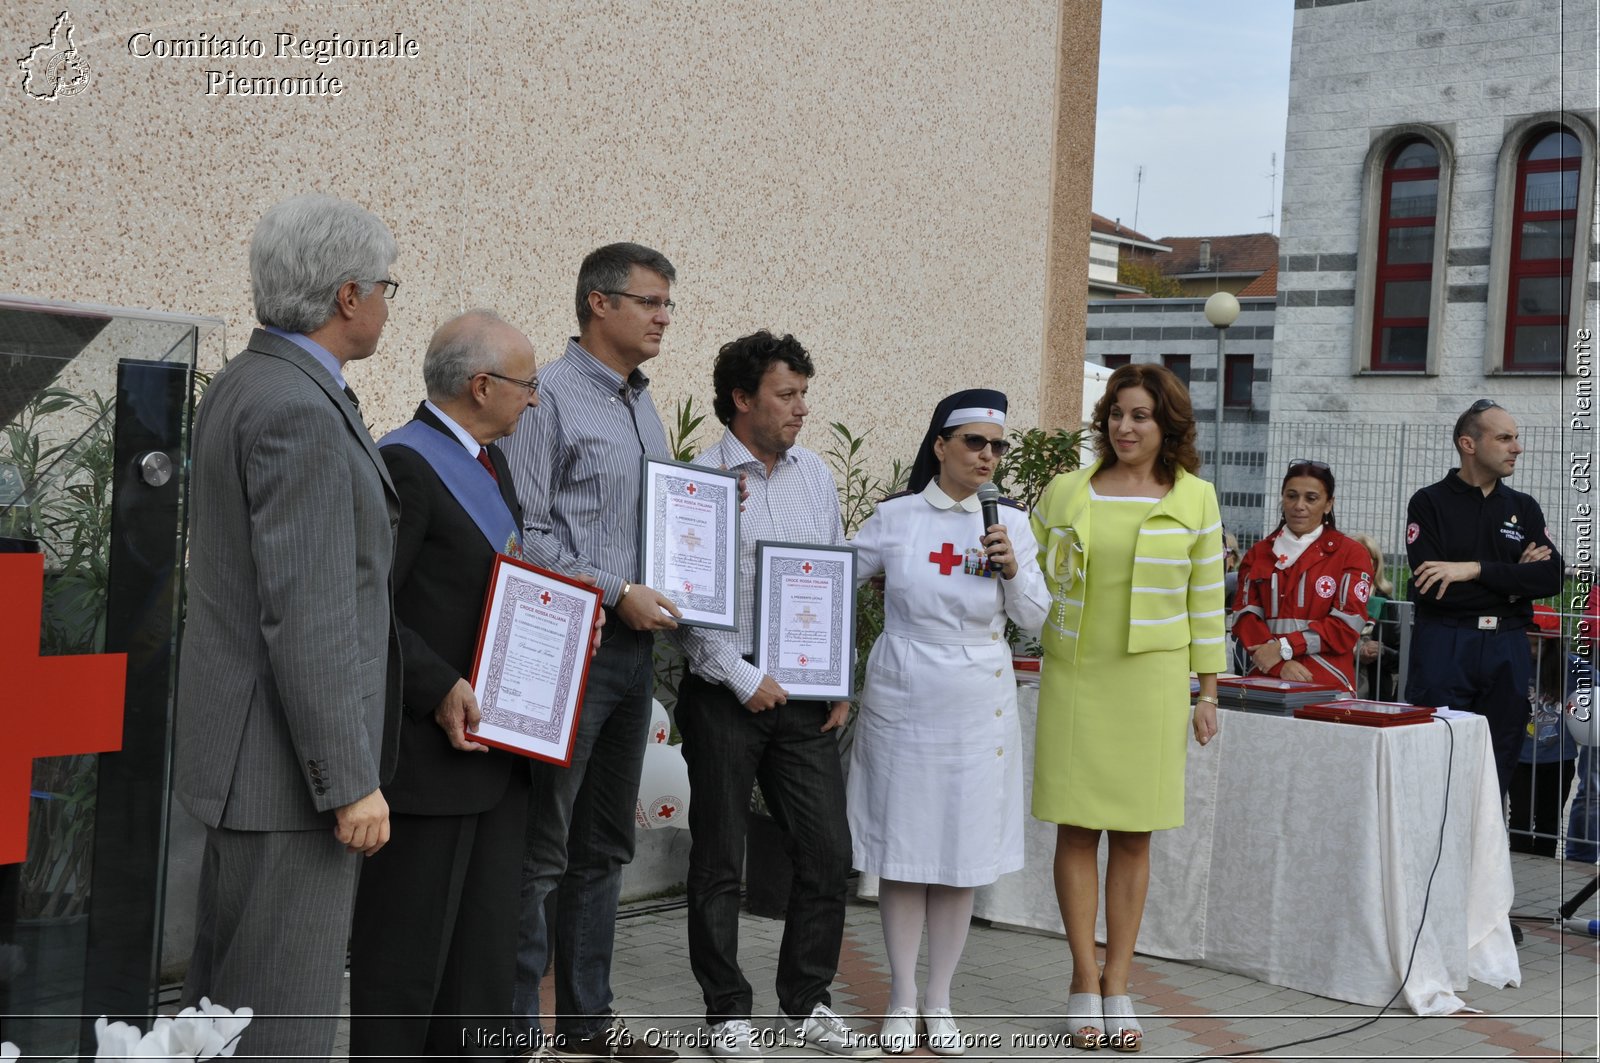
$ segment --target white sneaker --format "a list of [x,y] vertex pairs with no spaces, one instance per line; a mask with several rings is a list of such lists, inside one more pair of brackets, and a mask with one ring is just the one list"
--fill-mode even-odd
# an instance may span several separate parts
[[949,1008],[931,1008],[922,1015],[927,1028],[927,1040],[929,1049],[935,1054],[945,1056],[955,1056],[964,1054],[965,1048],[960,1031]]
[[883,1051],[890,1054],[901,1055],[908,1054],[914,1051],[918,1042],[918,1015],[913,1007],[900,1007],[891,1010],[884,1018],[879,1037],[879,1043]]
[[733,1019],[711,1026],[709,1048],[711,1057],[731,1059],[760,1059],[762,1055],[752,1023],[743,1019]]
[[836,1055],[862,1059],[879,1057],[880,1052],[874,1038],[869,1034],[863,1034],[854,1030],[837,1014],[824,1004],[818,1003],[808,1018],[795,1028],[789,1038],[790,1044]]

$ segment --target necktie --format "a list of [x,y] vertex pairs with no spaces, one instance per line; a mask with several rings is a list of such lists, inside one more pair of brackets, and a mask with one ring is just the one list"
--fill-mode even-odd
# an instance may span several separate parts
[[486,469],[494,480],[498,483],[498,475],[494,468],[487,451],[486,447],[480,447],[477,457],[478,462]]
[[345,393],[352,404],[359,407],[359,400],[356,394],[350,386],[347,383],[344,388]]

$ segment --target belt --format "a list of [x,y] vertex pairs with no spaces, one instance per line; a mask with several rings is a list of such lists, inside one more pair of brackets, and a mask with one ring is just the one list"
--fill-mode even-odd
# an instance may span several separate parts
[[999,633],[985,629],[977,631],[954,630],[929,626],[925,627],[902,623],[886,623],[883,630],[884,634],[939,645],[989,646],[999,642],[1001,637]]
[[1487,631],[1521,631],[1526,625],[1520,617],[1504,617],[1496,615],[1427,614],[1419,614],[1419,620],[1451,627],[1473,629]]

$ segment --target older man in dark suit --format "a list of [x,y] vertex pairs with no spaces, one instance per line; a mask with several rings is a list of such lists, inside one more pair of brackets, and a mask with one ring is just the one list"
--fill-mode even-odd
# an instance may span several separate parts
[[509,1055],[503,1019],[511,1004],[523,837],[530,781],[528,760],[472,741],[480,713],[469,677],[477,645],[483,603],[496,554],[519,554],[522,514],[509,468],[494,441],[511,434],[524,410],[538,404],[535,351],[524,335],[491,312],[478,310],[453,318],[436,331],[424,356],[423,373],[428,396],[410,422],[379,442],[403,506],[394,567],[396,603],[405,657],[400,763],[385,791],[395,819],[394,841],[363,868],[356,904],[351,959],[352,1056]]
[[389,577],[400,503],[342,374],[347,363],[373,355],[387,317],[397,243],[382,221],[355,204],[324,196],[299,196],[275,205],[260,219],[249,250],[253,295],[260,328],[210,385],[196,417],[187,600],[177,699],[176,795],[206,826],[194,949],[185,985],[186,1004],[205,996],[226,1007],[252,1007],[257,1016],[242,1040],[239,1056],[316,1058],[331,1054],[342,990],[344,952],[361,855],[375,854],[390,839],[389,809],[379,788],[394,770],[400,688],[400,650]]

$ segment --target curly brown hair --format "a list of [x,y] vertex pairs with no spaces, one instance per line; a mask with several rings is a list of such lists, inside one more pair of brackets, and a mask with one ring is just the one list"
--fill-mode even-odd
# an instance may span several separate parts
[[1107,382],[1106,391],[1094,408],[1091,425],[1096,453],[1104,467],[1115,465],[1117,458],[1109,437],[1108,425],[1110,410],[1119,392],[1128,387],[1143,387],[1154,399],[1153,415],[1162,432],[1162,448],[1154,469],[1157,480],[1165,484],[1174,483],[1179,465],[1191,474],[1198,474],[1201,462],[1195,443],[1196,431],[1192,408],[1187,388],[1170,370],[1156,363],[1126,364],[1115,370]]

